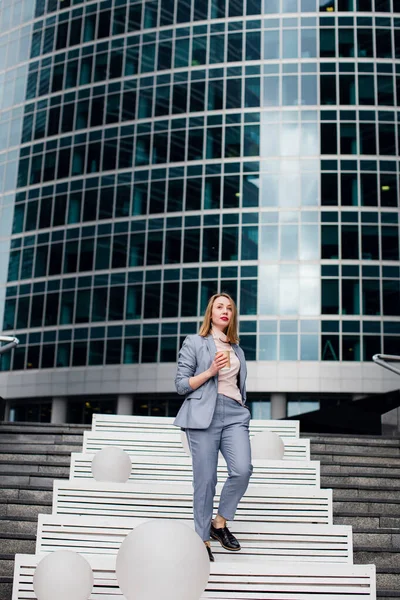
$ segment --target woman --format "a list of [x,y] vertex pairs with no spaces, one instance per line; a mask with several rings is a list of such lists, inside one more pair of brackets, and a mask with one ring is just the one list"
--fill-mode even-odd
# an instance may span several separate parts
[[[210,561],[214,561],[209,542],[210,537],[219,541],[224,548],[231,551],[240,551],[240,544],[226,526],[226,522],[233,519],[238,504],[245,492],[252,472],[249,432],[250,411],[245,407],[246,395],[245,379],[247,374],[244,353],[238,344],[237,325],[237,310],[234,302],[228,294],[216,294],[210,298],[199,334],[187,336],[179,354],[175,385],[179,394],[187,396],[173,424],[185,430],[192,456],[194,497],[194,518],[196,531],[205,542]],[[221,492],[218,513],[212,521],[213,502],[217,480],[217,467],[219,450],[225,458],[228,469],[228,478]]]

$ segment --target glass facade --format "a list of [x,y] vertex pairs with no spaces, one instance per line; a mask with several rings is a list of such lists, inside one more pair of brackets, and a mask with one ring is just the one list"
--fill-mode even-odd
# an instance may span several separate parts
[[239,307],[241,344],[249,361],[369,361],[375,352],[400,353],[399,175],[400,111],[400,0],[149,0],[143,1],[7,0],[0,9],[0,285],[0,318],[4,332],[14,332],[22,342],[13,355],[3,356],[2,371],[166,362],[175,362],[183,336],[197,331],[209,295],[224,290],[235,298]]

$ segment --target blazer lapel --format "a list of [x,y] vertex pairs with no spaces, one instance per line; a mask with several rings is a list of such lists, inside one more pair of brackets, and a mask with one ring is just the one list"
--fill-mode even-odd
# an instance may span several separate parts
[[239,385],[241,393],[243,394],[244,376],[244,370],[245,364],[243,358],[242,353],[238,351],[239,349],[238,345],[236,344],[232,344],[232,347],[234,351],[240,362],[239,381],[240,381]]
[[205,339],[212,361],[214,360],[214,357],[217,351],[217,349],[213,338],[211,334],[209,334]]

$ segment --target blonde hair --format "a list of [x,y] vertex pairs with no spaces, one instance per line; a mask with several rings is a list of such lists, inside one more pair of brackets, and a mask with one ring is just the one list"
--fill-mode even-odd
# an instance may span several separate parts
[[202,324],[199,333],[200,336],[205,337],[210,333],[212,325],[212,311],[214,303],[218,297],[223,297],[229,300],[232,306],[232,317],[225,331],[224,332],[227,337],[227,341],[231,343],[237,344],[239,340],[237,329],[237,308],[235,303],[229,294],[222,292],[213,295],[210,299],[207,306]]

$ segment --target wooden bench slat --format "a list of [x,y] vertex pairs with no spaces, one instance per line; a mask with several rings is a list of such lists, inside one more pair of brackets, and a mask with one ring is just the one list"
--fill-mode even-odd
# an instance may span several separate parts
[[[328,525],[276,524],[235,520],[233,527],[235,534],[239,536],[242,548],[241,556],[250,559],[254,555],[262,555],[270,560],[291,560],[295,557],[301,561],[340,562],[352,564],[352,531],[350,526]],[[36,553],[72,548],[81,553],[104,553],[115,554],[126,535],[134,528],[148,519],[142,518],[133,518],[127,519],[111,517],[107,518],[39,514]],[[185,519],[178,519],[193,527],[192,515],[187,515]],[[218,553],[226,553],[216,542],[212,548]]]
[[[254,470],[251,479],[252,484],[280,487],[285,486],[311,486],[320,487],[320,461],[272,461],[257,459],[253,461]],[[179,457],[164,455],[154,457],[144,453],[139,453],[132,456],[132,470],[129,481],[142,480],[158,480],[162,481],[169,480],[177,482],[192,482],[192,465],[191,458],[185,454]],[[93,479],[91,468],[92,461],[95,454],[72,453],[71,460],[70,479]],[[218,468],[218,477],[220,481],[225,480],[227,476],[227,468],[225,462],[221,457]]]
[[[108,515],[113,510],[117,516],[147,516],[155,512],[164,515],[192,511],[192,486],[187,484],[148,482],[138,481],[122,484],[101,483],[88,479],[86,480],[58,480],[54,481],[53,510],[55,514],[67,513]],[[263,521],[286,522],[308,522],[332,524],[332,491],[310,487],[282,488],[273,488],[250,485],[238,508],[237,514],[246,519],[258,519]],[[216,498],[217,504],[222,485],[218,483]]]
[[[82,451],[89,454],[94,453],[108,446],[117,446],[121,448],[131,455],[137,452],[166,452],[170,455],[186,455],[181,442],[180,431],[174,427],[175,431],[157,432],[144,432],[118,433],[85,431],[84,434]],[[310,440],[306,439],[286,438],[282,440],[285,447],[284,460],[310,460]]]
[[[230,560],[219,560],[211,564],[209,582],[201,600],[255,600],[289,600],[309,600],[311,591],[313,600],[343,600],[344,595],[350,600],[376,600],[375,569],[374,565],[314,564],[309,563],[268,561],[257,557],[250,562],[237,555]],[[109,600],[123,597],[118,587],[115,574],[115,556],[90,555],[84,555],[91,565],[94,573],[94,586],[90,600]],[[15,583],[12,600],[24,600],[35,597],[33,590],[33,576],[36,565],[44,555],[25,555],[17,554],[15,558]]]
[[[117,415],[95,414],[92,419],[92,431],[98,431],[109,432],[116,431],[120,432],[133,430],[138,431],[155,430],[178,430],[173,424],[174,417],[157,417],[133,415],[129,416],[123,415]],[[266,431],[271,431],[283,437],[294,438],[299,438],[299,420],[266,420],[252,419],[250,423],[250,430],[253,434],[257,432]]]

